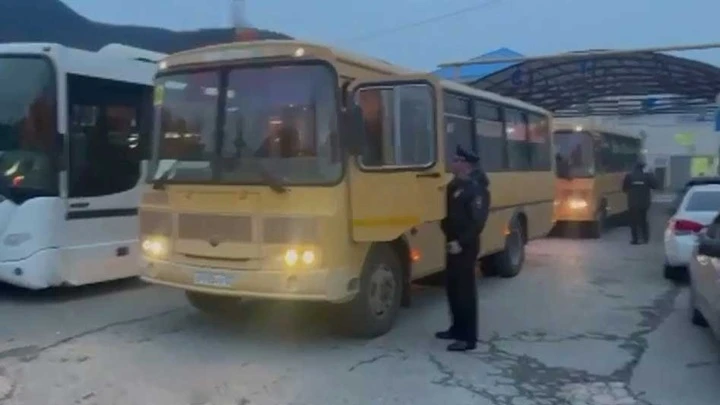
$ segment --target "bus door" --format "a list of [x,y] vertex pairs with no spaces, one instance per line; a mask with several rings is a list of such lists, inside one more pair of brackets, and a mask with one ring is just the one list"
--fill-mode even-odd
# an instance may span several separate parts
[[142,161],[145,148],[142,134],[147,134],[150,116],[147,112],[151,103],[151,87],[79,75],[68,74],[68,122],[65,157],[67,162],[65,233],[64,238],[65,279],[72,283],[88,283],[137,275],[138,239],[138,210],[141,188],[144,182]]
[[411,247],[418,252],[414,266],[415,276],[436,271],[444,266],[444,240],[438,224],[445,214],[445,188],[448,180],[439,157],[443,156],[442,143],[438,141],[441,126],[439,122],[436,87],[426,76],[410,77],[404,75],[401,79],[355,83],[353,90],[354,101],[362,110],[364,126],[362,148],[349,168],[349,180],[353,239],[358,242],[389,241],[405,234]]

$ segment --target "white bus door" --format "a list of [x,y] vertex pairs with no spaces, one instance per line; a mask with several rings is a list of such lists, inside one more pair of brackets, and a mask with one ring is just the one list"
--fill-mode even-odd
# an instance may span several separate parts
[[151,88],[146,86],[68,74],[68,125],[66,141],[67,176],[64,257],[63,277],[69,284],[84,284],[135,276],[139,273],[138,222],[137,215],[141,189],[144,179],[142,165],[143,144],[140,134],[148,133],[150,114],[143,114],[151,100]]

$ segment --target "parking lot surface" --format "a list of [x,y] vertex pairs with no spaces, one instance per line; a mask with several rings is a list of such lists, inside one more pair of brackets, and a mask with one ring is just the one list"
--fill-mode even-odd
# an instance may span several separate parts
[[181,405],[314,405],[395,404],[438,405],[611,404],[716,405],[720,396],[720,350],[708,331],[690,325],[687,313],[687,289],[662,279],[662,216],[654,216],[654,240],[650,246],[629,246],[627,229],[613,229],[601,240],[544,239],[530,243],[525,270],[515,279],[490,278],[479,281],[481,343],[476,351],[464,354],[445,352],[445,343],[432,338],[434,332],[447,326],[448,313],[442,288],[416,287],[414,307],[404,310],[394,331],[373,341],[354,341],[334,335],[323,307],[290,303],[248,302],[234,319],[212,320],[186,305],[182,292],[144,285],[133,281],[66,291],[26,292],[7,287],[0,288],[0,405]]

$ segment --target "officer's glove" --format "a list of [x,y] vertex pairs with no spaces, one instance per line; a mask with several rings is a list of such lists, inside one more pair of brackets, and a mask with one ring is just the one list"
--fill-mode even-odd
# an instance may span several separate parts
[[452,241],[446,244],[447,252],[451,254],[458,254],[462,252],[462,249],[458,241]]

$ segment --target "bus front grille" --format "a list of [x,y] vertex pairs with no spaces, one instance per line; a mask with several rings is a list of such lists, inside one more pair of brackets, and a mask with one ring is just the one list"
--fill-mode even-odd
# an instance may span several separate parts
[[253,235],[252,218],[248,216],[218,215],[214,214],[197,214],[183,213],[178,216],[178,239],[203,240],[217,239],[228,242],[246,243],[250,243],[254,240]]

